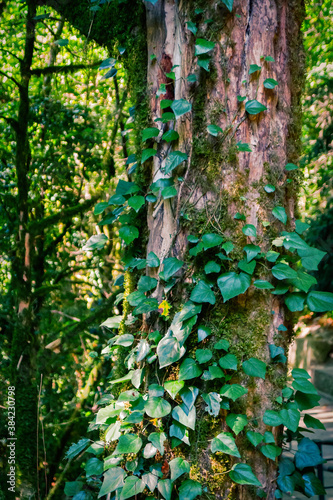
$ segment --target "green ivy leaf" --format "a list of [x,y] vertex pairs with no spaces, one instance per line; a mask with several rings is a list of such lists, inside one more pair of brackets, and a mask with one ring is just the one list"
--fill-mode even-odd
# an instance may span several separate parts
[[202,397],[204,401],[205,401],[207,405],[205,409],[209,414],[214,416],[218,416],[221,407],[220,402],[221,404],[221,397],[218,393],[214,392],[209,392],[211,393],[202,393]]
[[229,472],[229,476],[233,482],[238,484],[242,484],[258,486],[262,487],[262,485],[252,471],[251,467],[246,464],[238,463],[233,466],[231,471]]
[[293,432],[297,431],[300,419],[300,414],[299,410],[291,408],[289,409],[282,409],[279,413],[285,427]]
[[170,437],[174,437],[182,441],[189,446],[190,446],[189,436],[189,432],[187,428],[184,426],[175,421],[173,421],[173,423],[170,427],[169,431]]
[[81,453],[88,445],[90,443],[90,439],[86,438],[84,438],[80,440],[79,439],[78,443],[72,444],[66,453],[66,459],[71,460]]
[[276,411],[272,410],[267,410],[264,415],[263,417],[263,421],[266,425],[271,426],[278,426],[282,424],[283,424],[283,422],[280,416]]
[[152,397],[154,398],[149,398],[147,402],[145,404],[145,413],[152,418],[161,418],[169,414],[172,410],[171,405],[167,401],[160,397]]
[[304,491],[307,497],[312,497],[316,495],[325,495],[326,491],[321,482],[314,472],[308,472],[302,476],[302,478],[304,482]]
[[298,166],[292,163],[288,163],[287,165],[286,163],[285,170],[288,171],[292,171],[298,169]]
[[183,402],[187,409],[187,411],[191,411],[193,407],[199,392],[198,388],[194,387],[186,387],[181,391],[180,395]]
[[133,241],[139,237],[139,231],[137,227],[129,225],[125,225],[127,226],[122,226],[119,230],[119,235],[122,240],[128,245],[133,242]]
[[179,500],[193,500],[198,496],[202,494],[202,487],[200,483],[196,481],[189,479],[184,481],[183,481],[179,489]]
[[270,89],[274,89],[278,84],[278,83],[275,79],[271,78],[266,78],[268,79],[265,79],[263,84],[265,88]]
[[307,304],[310,310],[316,312],[325,312],[333,310],[333,293],[327,292],[323,292],[311,291],[307,297]]
[[124,477],[126,474],[123,468],[119,467],[113,467],[108,470],[104,473],[102,486],[99,492],[98,498],[99,498],[120,488],[124,485]]
[[242,229],[243,234],[247,236],[254,237],[254,239],[257,235],[257,232],[255,226],[251,224],[246,224]]
[[169,280],[179,269],[183,266],[184,262],[174,257],[169,257],[171,258],[167,258],[163,261],[164,267],[163,272],[165,281]]
[[160,263],[160,261],[158,257],[155,253],[151,251],[148,255],[147,258],[147,266],[150,267],[154,268],[155,267],[159,267]]
[[248,431],[246,434],[246,435],[248,439],[251,443],[255,447],[263,441],[263,437],[260,433],[252,431]]
[[164,498],[166,500],[171,500],[172,488],[172,484],[170,479],[167,479],[163,480],[159,480],[157,486],[159,491]]
[[179,372],[178,379],[181,380],[188,380],[193,378],[198,377],[202,374],[202,370],[199,366],[193,359],[188,358],[183,361],[183,362],[180,367]]
[[219,133],[221,133],[223,132],[222,128],[214,124],[211,124],[207,126],[207,130],[210,135],[217,137]]
[[193,430],[195,430],[196,412],[194,405],[193,407],[189,412],[185,411],[185,408],[187,411],[187,406],[176,406],[172,411],[172,417],[181,424],[192,429]]
[[261,66],[260,66],[256,64],[251,64],[250,67],[249,71],[249,75],[250,75],[258,71],[261,71]]
[[312,394],[317,395],[318,393],[316,389],[311,382],[307,380],[302,378],[298,378],[293,381],[292,386],[295,390],[302,392],[306,394]]
[[263,289],[274,289],[274,286],[269,282],[265,280],[255,280],[253,284],[256,288]]
[[133,315],[144,314],[146,314],[153,311],[158,309],[158,303],[157,299],[153,298],[147,298],[141,302],[140,303],[133,311]]
[[227,425],[232,429],[236,436],[237,435],[244,429],[248,422],[246,415],[240,414],[234,414],[232,413],[227,415],[226,420]]
[[107,236],[106,235],[102,233],[103,234],[94,235],[90,238],[88,240],[84,246],[83,245],[83,250],[87,251],[98,250],[103,248],[108,240]]
[[220,235],[213,233],[207,233],[202,236],[202,241],[205,250],[212,248],[221,244],[223,240],[223,239]]
[[312,276],[304,272],[305,271],[298,270],[297,273],[297,277],[294,279],[289,280],[289,283],[295,287],[305,292],[308,292],[311,287],[312,286],[316,284],[317,284],[317,279]]
[[214,349],[219,350],[229,351],[228,350],[230,346],[230,343],[226,340],[225,339],[221,339],[216,343],[214,345]]
[[196,41],[195,46],[195,56],[203,55],[208,53],[213,50],[215,46],[215,42],[211,42],[207,40],[200,38],[199,37]]
[[310,226],[310,225],[306,223],[301,221],[301,220],[296,219],[295,221],[295,225],[296,229],[295,229],[298,234],[301,234],[307,230]]
[[258,377],[264,379],[265,379],[266,371],[266,363],[258,359],[252,357],[252,358],[249,359],[243,362],[242,367],[244,372],[248,375],[254,377]]
[[284,224],[286,224],[287,220],[287,215],[285,210],[284,207],[278,206],[277,206],[273,209],[272,214],[273,216]]
[[231,433],[223,432],[217,436],[213,439],[211,445],[212,453],[220,452],[224,453],[241,458],[240,454],[234,439]]
[[210,335],[211,335],[211,330],[210,328],[203,325],[199,325],[198,328],[198,342],[202,341]]
[[243,271],[251,275],[252,275],[255,269],[256,265],[256,261],[248,262],[245,259],[238,262],[238,268]]
[[222,0],[222,2],[227,8],[230,12],[232,12],[233,4],[233,0]]
[[151,290],[155,288],[157,285],[157,279],[147,276],[141,276],[141,277],[138,283],[138,290],[142,292],[146,292]]
[[238,142],[236,145],[239,151],[242,152],[252,152],[252,150],[249,144],[247,143]]
[[115,452],[114,450],[114,455],[116,455],[132,453],[136,454],[141,449],[142,445],[142,441],[140,437],[134,434],[125,434],[120,437]]
[[190,298],[193,302],[202,303],[208,302],[209,303],[213,305],[214,305],[216,300],[213,292],[209,286],[205,282],[201,280],[195,287],[192,292]]
[[218,278],[217,283],[222,295],[224,302],[228,300],[246,292],[249,287],[251,283],[251,277],[247,274],[243,273],[237,274],[234,272],[230,272],[222,275]]
[[193,105],[184,99],[179,99],[181,100],[174,100],[171,106],[176,118],[177,119],[183,115],[191,111]]
[[171,473],[171,481],[174,481],[179,477],[184,474],[186,474],[190,472],[190,465],[187,461],[180,457],[175,458],[169,462],[169,465]]
[[184,381],[174,380],[170,380],[172,381],[167,381],[164,383],[164,387],[165,389],[171,397],[173,399],[175,399],[180,390],[184,387]]
[[279,280],[286,279],[292,279],[297,277],[297,275],[296,271],[289,267],[289,265],[281,263],[279,263],[272,267],[272,272],[273,276]]
[[279,447],[273,444],[269,444],[262,446],[260,449],[261,453],[268,458],[274,461],[277,457],[281,455],[282,449]]
[[144,150],[143,149],[141,159],[141,163],[143,163],[149,159],[157,154],[157,152],[156,150],[152,148],[149,148]]
[[264,190],[268,193],[270,193],[275,192],[275,188],[276,189],[274,185],[268,184],[264,187]]
[[177,190],[174,186],[171,186],[164,188],[161,193],[163,198],[164,199],[168,199],[173,197],[177,195]]
[[305,295],[304,294],[296,293],[290,293],[286,296],[285,301],[285,303],[291,312],[302,311],[304,308]]
[[304,424],[305,424],[307,428],[319,429],[326,430],[326,428],[324,424],[319,420],[317,418],[313,417],[310,415],[306,414],[304,417]]
[[165,165],[163,171],[167,174],[171,172],[173,170],[183,162],[187,160],[188,157],[186,153],[182,153],[181,151],[174,151],[170,153],[166,159]]
[[242,396],[248,393],[247,389],[238,384],[227,384],[222,387],[220,391],[220,395],[227,398],[233,400],[231,401],[235,401]]
[[162,139],[169,143],[170,142],[174,141],[179,139],[179,133],[173,130],[169,130],[163,134]]
[[152,138],[157,137],[159,134],[159,129],[155,127],[151,127],[153,128],[147,128],[143,130],[142,135],[142,142],[144,142],[149,139]]
[[137,212],[139,211],[141,207],[145,204],[145,198],[142,196],[133,196],[135,197],[131,197],[128,201],[128,205],[132,208]]
[[219,263],[218,265],[215,261],[210,261],[205,265],[204,270],[206,274],[216,273],[220,272],[221,267],[220,267]]
[[298,445],[298,449],[295,456],[295,461],[297,469],[302,470],[307,467],[314,467],[324,462],[319,449],[317,445],[313,441],[308,438],[303,438]]
[[160,368],[164,368],[164,367],[168,366],[177,361],[181,358],[182,354],[179,342],[178,342],[177,338],[169,336],[171,337],[165,337],[161,339],[157,347],[156,353],[159,360],[159,364]]
[[249,114],[254,115],[258,114],[263,111],[267,110],[267,107],[262,104],[256,100],[250,100],[245,103],[245,109]]
[[127,477],[120,496],[120,500],[125,500],[130,498],[135,497],[140,493],[142,493],[145,487],[145,483],[140,479],[136,476],[132,475]]
[[235,355],[231,354],[227,354],[219,360],[219,364],[223,369],[236,370],[237,370],[238,362],[238,361]]
[[186,23],[187,25],[187,29],[193,33],[195,35],[196,35],[198,28],[197,30],[197,25],[194,23],[190,21],[188,21]]
[[209,349],[197,349],[195,353],[197,361],[201,364],[208,362],[212,357],[212,351]]

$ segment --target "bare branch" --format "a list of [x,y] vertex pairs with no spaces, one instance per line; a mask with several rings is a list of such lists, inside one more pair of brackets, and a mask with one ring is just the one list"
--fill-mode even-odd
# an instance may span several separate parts
[[103,61],[97,61],[89,65],[83,64],[56,66],[50,66],[43,68],[37,68],[31,69],[31,74],[37,76],[53,74],[57,73],[62,74],[67,74],[82,69],[93,68],[100,65]]

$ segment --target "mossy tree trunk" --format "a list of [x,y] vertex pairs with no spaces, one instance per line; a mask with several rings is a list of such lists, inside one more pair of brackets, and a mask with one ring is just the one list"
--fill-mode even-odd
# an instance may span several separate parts
[[[200,254],[193,260],[188,253],[188,234],[199,236],[205,233],[218,233],[235,245],[230,255],[234,260],[226,270],[237,270],[236,262],[244,258],[243,246],[256,243],[264,253],[271,248],[271,242],[284,227],[271,213],[275,205],[284,207],[292,228],[295,216],[297,183],[296,175],[287,183],[285,164],[298,161],[300,130],[300,96],[303,79],[302,66],[303,56],[300,29],[303,16],[302,1],[236,0],[231,13],[220,0],[204,2],[161,0],[155,4],[147,3],[148,84],[152,127],[162,114],[160,103],[162,99],[186,99],[192,103],[192,111],[178,119],[175,127],[179,135],[178,144],[160,143],[151,168],[151,182],[174,175],[178,196],[151,204],[148,215],[149,238],[147,253],[154,251],[161,260],[172,256],[191,264],[189,270],[179,276],[169,300],[175,309],[189,297],[186,291],[193,271],[200,277],[205,262]],[[284,365],[270,365],[269,343],[288,348],[292,325],[279,296],[251,287],[247,292],[224,303],[219,293],[215,306],[204,306],[200,320],[212,329],[213,335],[206,345],[221,338],[227,339],[231,345],[230,350],[241,362],[253,356],[262,360],[269,366],[265,380],[239,374],[233,380],[247,387],[249,393],[230,407],[233,413],[246,414],[249,422],[248,429],[263,432],[271,429],[262,422],[263,412],[274,407],[274,402],[284,384],[286,372]],[[191,478],[204,482],[215,498],[246,500],[257,498],[255,487],[243,486],[231,482],[225,473],[237,459],[227,455],[211,455],[209,441],[221,431],[228,431],[223,410],[214,420],[205,413],[203,403],[197,407],[197,431],[193,434],[191,447],[183,450],[184,456],[191,464]],[[243,460],[249,463],[262,484],[269,500],[274,498],[277,463],[264,456],[240,435],[235,439]],[[198,67],[194,52],[196,38],[217,42],[211,56],[210,71]],[[166,154],[177,149],[188,154],[188,160],[171,174],[163,175]],[[268,110],[255,115],[248,114],[238,96],[260,101]],[[245,221],[234,219],[237,212],[246,216],[246,223],[256,226],[257,238],[245,236],[242,231]],[[258,265],[254,277],[261,280],[268,279],[268,268]],[[215,124],[224,130],[216,137],[209,135],[206,126]],[[187,21],[195,21],[199,30],[196,37],[185,26]],[[266,89],[263,83],[269,77],[279,82],[275,89]],[[238,142],[249,144],[253,152],[240,152],[236,146]],[[205,391],[220,390],[215,381],[206,383]],[[160,282],[155,294],[160,302],[163,298],[163,287]],[[267,183],[275,186],[275,192],[269,195],[263,188]],[[282,428],[275,427],[276,443],[280,445]],[[161,84],[166,84],[166,94],[155,96]],[[262,69],[249,75],[250,65],[260,65]],[[186,79],[191,72],[197,74],[197,81],[191,83]],[[282,323],[288,327],[287,333],[277,329]],[[149,273],[158,279],[158,273],[149,268]],[[176,79],[166,77],[172,70]],[[195,14],[195,8],[202,8],[202,13]],[[168,130],[168,124],[162,124],[163,130]],[[274,61],[264,60],[269,55]]]

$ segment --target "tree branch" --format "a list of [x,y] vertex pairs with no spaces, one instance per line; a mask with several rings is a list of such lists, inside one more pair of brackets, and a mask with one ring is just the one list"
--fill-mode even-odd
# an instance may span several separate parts
[[31,69],[31,75],[39,76],[44,75],[54,74],[57,73],[62,74],[66,74],[82,69],[92,68],[98,66],[102,63],[102,60],[100,60],[88,65],[84,64],[74,64],[59,66],[50,66],[42,68],[35,68]]
[[37,233],[49,226],[55,224],[59,222],[63,222],[69,219],[78,214],[83,212],[88,209],[97,201],[98,197],[93,197],[93,198],[75,206],[67,208],[57,213],[40,220],[31,222],[28,227],[28,231],[32,233]]
[[0,74],[1,74],[10,80],[13,81],[14,84],[20,89],[22,88],[21,84],[13,77],[10,76],[1,70],[0,69]]

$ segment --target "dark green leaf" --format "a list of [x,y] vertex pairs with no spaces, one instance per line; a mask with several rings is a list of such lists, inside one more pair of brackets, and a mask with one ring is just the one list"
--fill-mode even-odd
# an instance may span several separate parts
[[146,292],[151,290],[155,288],[157,285],[157,279],[149,277],[150,276],[141,276],[141,277],[138,283],[138,290],[142,292]]
[[264,188],[267,193],[270,193],[275,192],[275,188],[276,189],[274,185],[270,184],[267,184]]
[[292,163],[288,163],[287,165],[286,163],[285,170],[288,171],[292,171],[298,169],[298,166]]
[[120,499],[121,500],[125,500],[130,498],[135,497],[139,494],[142,493],[145,487],[145,483],[140,479],[136,476],[133,475],[126,478],[125,483],[121,492]]
[[269,282],[265,280],[255,280],[253,284],[256,288],[263,289],[274,289],[274,286]]
[[207,405],[205,409],[209,414],[214,416],[218,416],[220,409],[221,396],[217,393],[215,392],[212,392],[208,393],[202,393],[202,397],[204,401],[205,401]]
[[132,453],[136,454],[141,449],[142,445],[142,441],[140,437],[134,434],[125,434],[120,437],[115,452],[114,450],[114,455],[118,455],[123,454]]
[[176,337],[166,337],[162,338],[159,343],[156,351],[159,361],[159,365],[161,369],[172,364],[180,359],[182,355],[180,345]]
[[297,275],[296,271],[291,268],[286,264],[280,263],[279,263],[272,267],[272,272],[273,276],[279,280],[286,279],[292,279],[297,277]]
[[305,294],[291,293],[287,295],[285,299],[285,303],[291,312],[302,311],[304,308]]
[[238,361],[235,355],[231,354],[227,354],[219,360],[219,364],[223,369],[236,370],[237,370]]
[[143,163],[149,159],[157,154],[157,152],[156,150],[152,148],[149,148],[144,150],[143,149],[141,159],[141,163]]
[[146,141],[148,139],[156,137],[159,135],[159,129],[155,127],[151,127],[153,128],[147,128],[143,130],[142,135],[142,142]]
[[214,124],[211,124],[207,126],[207,130],[210,135],[217,137],[219,133],[221,133],[223,132],[222,128]]
[[141,302],[140,303],[134,310],[133,313],[134,315],[141,314],[146,314],[153,311],[158,309],[158,303],[157,299],[153,298],[147,298]]
[[277,206],[273,209],[272,214],[273,216],[284,224],[286,224],[287,220],[287,215],[285,210],[284,207],[278,206]]
[[290,408],[291,409],[282,409],[279,413],[280,416],[285,427],[293,432],[296,432],[299,424],[300,418],[300,414],[299,410]]
[[221,388],[220,393],[222,396],[232,400],[233,401],[235,401],[240,397],[248,393],[247,389],[238,384],[232,384],[230,385],[226,384]]
[[247,143],[238,142],[236,145],[239,151],[242,152],[252,152],[252,150],[249,144]]
[[198,496],[202,494],[202,487],[200,483],[196,481],[189,479],[182,482],[180,487],[179,490],[179,500],[193,500]]
[[188,358],[183,361],[183,362],[180,367],[178,379],[181,380],[188,380],[199,376],[202,374],[202,370],[199,366],[193,359]]
[[209,303],[213,305],[214,305],[216,300],[213,292],[209,286],[205,282],[201,280],[195,287],[192,292],[190,298],[193,302],[202,303],[208,302]]
[[233,0],[222,0],[222,2],[227,8],[231,13],[233,6]]
[[184,387],[184,381],[172,380],[171,381],[167,381],[164,383],[164,387],[167,392],[168,392],[172,399],[175,399],[180,390]]
[[316,312],[325,312],[333,310],[333,293],[327,292],[321,292],[313,291],[308,294],[307,299],[307,304],[310,310]]
[[266,363],[258,359],[254,358],[251,358],[243,362],[242,367],[244,372],[248,375],[254,377],[258,377],[264,379],[265,379],[266,371]]
[[281,455],[282,449],[279,447],[273,444],[269,444],[262,446],[260,449],[261,453],[268,458],[274,461],[277,457]]
[[205,265],[204,270],[206,274],[216,273],[220,272],[221,267],[220,267],[219,263],[218,265],[215,261],[210,261]]
[[317,477],[314,472],[308,472],[302,476],[304,483],[304,491],[307,497],[312,497],[316,495],[325,495],[326,491],[321,482]]
[[213,453],[220,452],[240,458],[241,457],[239,451],[237,447],[234,439],[231,433],[222,432],[212,440],[211,448]]
[[163,480],[159,480],[157,486],[159,491],[165,500],[171,500],[172,488],[172,484],[170,479],[165,479]]
[[183,162],[187,160],[188,157],[186,153],[182,153],[181,151],[174,151],[170,153],[166,159],[165,165],[163,171],[167,174],[171,172],[172,171]]
[[265,79],[263,84],[265,88],[270,89],[274,89],[278,84],[278,83],[275,79],[271,78],[266,78],[268,79]]
[[232,429],[236,436],[237,435],[244,429],[248,422],[246,415],[240,414],[234,414],[232,413],[227,415],[226,420],[227,425]]
[[171,277],[183,266],[184,262],[174,257],[169,257],[171,258],[168,258],[163,261],[164,267],[163,271],[164,275],[164,278],[166,281]]
[[160,263],[160,261],[156,254],[153,252],[149,252],[148,256],[147,257],[147,266],[150,267],[159,267]]
[[257,235],[257,232],[255,226],[251,224],[246,224],[242,229],[243,234],[247,236],[254,237],[258,236]]
[[280,416],[276,411],[272,410],[267,410],[264,415],[263,417],[263,421],[266,425],[271,426],[278,426],[282,424],[283,424],[283,422]]
[[250,75],[258,71],[261,71],[261,66],[260,66],[256,64],[251,64],[250,67],[249,71],[249,75]]
[[315,443],[308,438],[303,438],[298,445],[298,449],[296,453],[295,458],[296,467],[300,470],[302,470],[307,467],[314,467],[324,462],[320,453],[320,451],[316,443]]
[[243,484],[258,486],[263,486],[260,482],[256,477],[252,471],[251,467],[247,464],[237,463],[232,468],[232,470],[229,474],[229,476],[234,483]]
[[251,277],[247,274],[243,273],[237,274],[234,272],[230,272],[222,275],[218,278],[217,283],[220,290],[223,298],[225,302],[230,299],[246,292],[249,287],[251,283]]
[[171,473],[171,481],[175,481],[176,479],[182,475],[190,472],[190,465],[187,461],[180,457],[175,458],[169,462],[169,465]]
[[195,47],[195,56],[203,55],[208,53],[213,50],[215,46],[215,42],[211,42],[207,40],[199,38],[196,40]]
[[325,425],[316,418],[311,416],[311,415],[306,414],[304,417],[304,424],[305,424],[307,428],[319,429],[326,430]]
[[71,460],[81,453],[88,445],[90,443],[90,439],[84,438],[80,440],[79,439],[78,443],[72,444],[68,450],[65,455],[66,459]]
[[155,418],[161,418],[167,415],[171,412],[171,405],[167,401],[160,397],[152,397],[154,398],[149,398],[147,402],[145,404],[145,411],[150,417]]
[[177,190],[174,186],[171,186],[164,188],[161,193],[163,198],[164,199],[168,199],[173,197],[177,195]]
[[197,32],[197,28],[196,24],[190,21],[188,21],[186,22],[187,26],[187,29],[193,33],[195,36]]
[[249,114],[254,115],[258,114],[263,111],[267,110],[267,107],[262,104],[256,100],[250,100],[245,103],[245,109]]
[[204,363],[208,362],[212,357],[212,351],[209,349],[197,349],[195,353],[197,361],[201,364]]
[[179,137],[179,133],[173,130],[169,130],[163,134],[162,139],[166,141],[166,142],[170,142],[178,139]]
[[251,275],[252,275],[255,269],[256,265],[256,261],[248,262],[245,259],[238,262],[238,267],[243,271]]
[[199,325],[198,330],[198,342],[199,342],[203,340],[210,335],[211,335],[211,330],[210,328],[203,325]]
[[83,247],[83,250],[87,251],[98,250],[104,247],[108,239],[106,235],[102,233],[102,234],[95,235],[90,238],[89,239]]
[[196,412],[194,405],[193,408],[189,411],[187,411],[187,407],[183,405],[181,406],[176,406],[172,411],[172,417],[181,424],[192,429],[193,430],[195,430]]
[[311,382],[305,379],[300,378],[293,381],[292,386],[295,390],[302,392],[306,394],[312,394],[317,395],[318,393],[316,389]]
[[129,225],[125,225],[127,226],[122,226],[119,230],[119,234],[120,238],[124,240],[124,242],[128,245],[133,242],[133,241],[139,237],[139,231],[137,227]]
[[248,431],[246,434],[246,435],[248,439],[255,447],[263,441],[263,437],[260,433],[252,431]]
[[191,103],[190,103],[184,99],[179,99],[181,100],[174,100],[171,106],[177,120],[180,116],[181,116],[191,111],[192,107]]
[[119,467],[112,467],[104,473],[103,480],[103,484],[99,492],[98,498],[99,498],[120,488],[124,485],[124,477],[126,473],[123,468]]
[[202,236],[202,242],[204,246],[205,250],[212,248],[221,244],[223,240],[223,239],[220,235],[213,233],[207,233]]

